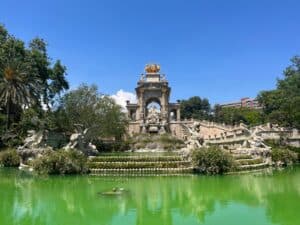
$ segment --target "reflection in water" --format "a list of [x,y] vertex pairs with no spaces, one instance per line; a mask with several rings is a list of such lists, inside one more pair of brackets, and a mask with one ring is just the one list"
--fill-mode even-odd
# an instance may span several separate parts
[[[106,225],[133,224],[141,225],[154,224],[174,225],[185,224],[270,224],[293,225],[299,223],[297,212],[300,206],[300,167],[270,174],[255,174],[208,177],[202,176],[154,177],[81,177],[57,177],[39,178],[28,176],[13,170],[0,170],[0,224],[45,224],[49,225],[58,224],[102,224]],[[96,194],[112,189],[114,187],[122,187],[129,191],[127,195],[111,196],[104,196]]]

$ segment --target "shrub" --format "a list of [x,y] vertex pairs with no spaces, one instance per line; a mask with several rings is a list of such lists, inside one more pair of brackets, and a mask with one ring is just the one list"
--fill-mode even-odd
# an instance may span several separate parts
[[158,140],[162,143],[169,144],[183,144],[185,143],[181,140],[175,137],[168,134],[162,134],[164,135],[160,135]]
[[290,150],[286,149],[273,148],[271,154],[272,160],[277,164],[286,166],[297,162],[298,160],[298,153],[294,152]]
[[88,171],[87,166],[87,159],[82,153],[75,150],[69,151],[64,150],[60,150],[58,151],[51,151],[47,153],[39,158],[35,159],[32,164],[35,171],[42,174],[72,174],[85,173]]
[[298,154],[298,161],[300,161],[300,148],[298,147],[289,146],[287,147],[288,149],[289,150]]
[[130,149],[130,141],[125,140],[115,141],[107,142],[100,140],[96,140],[92,143],[95,144],[98,151],[103,152],[116,152],[125,151]]
[[20,158],[16,150],[8,149],[10,150],[6,150],[0,153],[0,164],[6,167],[18,167],[20,164]]
[[5,147],[12,148],[14,148],[18,146],[22,145],[22,138],[18,133],[16,129],[12,129],[6,132],[0,137],[2,145]]
[[222,174],[231,170],[234,168],[234,162],[233,158],[230,154],[225,152],[220,149],[213,147],[209,147],[211,148],[203,148],[197,149],[192,152],[192,160],[193,164],[196,169],[196,171],[201,173],[208,174]]
[[273,148],[282,148],[280,149],[284,148],[295,152],[300,153],[300,147],[297,147],[289,145],[281,138],[282,139],[276,140],[265,140],[266,144]]

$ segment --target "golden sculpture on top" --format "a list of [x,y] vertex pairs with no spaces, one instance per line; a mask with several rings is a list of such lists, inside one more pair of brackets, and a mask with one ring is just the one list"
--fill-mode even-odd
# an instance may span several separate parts
[[146,72],[149,73],[158,73],[160,70],[160,66],[157,64],[146,64],[145,69]]

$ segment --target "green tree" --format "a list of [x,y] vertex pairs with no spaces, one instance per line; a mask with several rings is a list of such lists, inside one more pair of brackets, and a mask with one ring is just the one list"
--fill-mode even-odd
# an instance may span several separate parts
[[66,75],[66,66],[62,65],[60,60],[58,60],[51,66],[52,64],[49,58],[47,51],[47,45],[44,40],[39,38],[35,38],[29,43],[28,56],[32,62],[32,66],[36,74],[42,82],[41,94],[43,101],[43,103],[47,105],[49,110],[49,104],[52,104],[56,95],[60,94],[63,91],[69,89],[69,85],[65,77]]
[[113,99],[98,92],[98,88],[94,85],[90,86],[83,84],[75,90],[73,90],[63,96],[58,110],[62,118],[65,117],[64,119],[68,124],[65,125],[70,132],[74,131],[78,125],[82,126],[82,129],[89,129],[88,133],[91,140],[94,140],[100,137],[113,137],[116,139],[121,139],[124,134],[126,130],[127,121],[125,115],[122,111],[120,106],[116,104]]
[[252,126],[257,125],[263,123],[263,114],[260,110],[243,107],[238,108],[230,107],[222,108],[221,106],[217,105],[214,108],[214,121],[221,123],[224,123],[233,125],[242,122],[248,125]]
[[263,111],[266,116],[267,120],[273,123],[277,123],[283,126],[293,127],[300,128],[300,56],[296,56],[291,59],[292,64],[283,72],[284,76],[283,79],[278,79],[277,83],[277,87],[275,90],[267,91],[262,91],[258,96],[258,100],[263,106]]
[[201,119],[209,119],[210,117],[211,108],[208,99],[204,98],[202,100],[199,96],[195,96],[186,100],[182,100],[180,101],[181,117],[184,119],[189,119],[191,118],[203,120]]
[[42,105],[46,104],[49,110],[51,105],[54,101],[56,96],[69,88],[68,82],[66,80],[66,67],[58,60],[52,64],[47,52],[47,45],[43,39],[37,38],[34,39],[30,42],[28,47],[26,47],[23,41],[16,38],[8,33],[4,26],[0,24],[0,107],[2,107],[2,112],[5,111],[7,115],[7,127],[8,129],[13,122],[17,122],[20,120],[23,110],[29,107],[42,108]]
[[31,76],[30,71],[31,73],[30,63],[26,59],[25,55],[22,57],[19,51],[18,53],[19,41],[13,41],[9,44],[11,48],[8,57],[2,57],[0,64],[0,102],[2,106],[6,109],[7,121],[7,129],[9,129],[14,117],[16,112],[20,109],[24,108],[29,107],[39,102],[39,91],[40,81],[38,78]]

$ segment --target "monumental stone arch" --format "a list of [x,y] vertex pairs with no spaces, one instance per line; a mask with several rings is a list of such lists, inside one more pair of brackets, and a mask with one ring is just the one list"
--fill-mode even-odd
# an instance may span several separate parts
[[160,133],[170,132],[170,122],[180,120],[180,112],[178,103],[169,103],[171,90],[167,81],[164,75],[160,73],[160,66],[156,64],[145,65],[145,74],[142,74],[139,80],[135,89],[138,103],[134,104],[127,101],[128,118],[130,118],[129,131],[130,134],[139,133]]
[[129,121],[128,131],[129,135],[144,133],[153,134],[159,134],[168,133],[173,136],[186,142],[187,150],[204,146],[217,145],[224,149],[235,150],[240,153],[253,154],[267,154],[270,148],[264,144],[264,139],[278,139],[284,136],[288,143],[296,147],[300,147],[300,135],[298,130],[291,130],[273,125],[261,125],[251,128],[243,124],[229,125],[217,123],[210,121],[200,121],[192,119],[180,119],[180,103],[170,103],[170,98],[171,90],[164,74],[160,73],[160,66],[156,64],[145,65],[145,74],[141,74],[140,78],[135,89],[137,98],[137,103],[132,103],[127,100],[127,109]]

